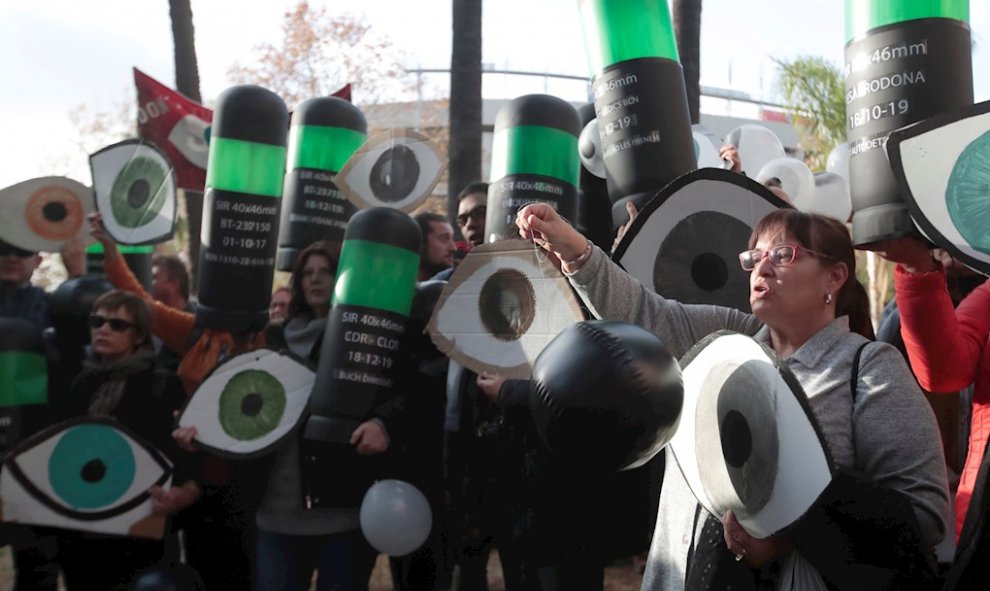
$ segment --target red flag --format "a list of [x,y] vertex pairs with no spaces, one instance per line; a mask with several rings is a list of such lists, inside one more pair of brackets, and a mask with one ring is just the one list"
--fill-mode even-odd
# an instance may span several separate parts
[[178,187],[198,191],[204,190],[208,152],[207,138],[213,112],[189,99],[134,68],[134,78],[138,94],[138,127],[140,137],[153,143],[165,152],[176,173]]
[[351,88],[351,84],[347,82],[347,84],[332,94],[331,96],[338,97],[348,101],[348,102],[352,102]]

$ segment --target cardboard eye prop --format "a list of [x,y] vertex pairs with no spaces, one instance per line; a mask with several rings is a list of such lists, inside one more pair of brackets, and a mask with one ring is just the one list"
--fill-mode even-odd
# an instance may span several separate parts
[[303,418],[315,380],[315,373],[301,362],[288,355],[264,348],[236,356],[216,368],[194,393],[183,410],[178,421],[178,427],[196,426],[198,433],[195,439],[198,445],[216,455],[231,458],[257,457],[272,451],[294,432]]
[[531,243],[519,239],[481,245],[473,249],[458,266],[441,295],[427,328],[437,349],[476,373],[498,372],[511,379],[528,379],[535,359],[547,344],[564,328],[584,319],[578,302],[565,278],[536,251]]
[[888,158],[914,222],[929,240],[949,251],[952,256],[980,273],[990,274],[990,210],[990,101],[931,118],[891,133],[886,145]]
[[738,253],[745,250],[753,227],[766,215],[787,204],[763,186],[739,174],[715,168],[702,168],[679,177],[663,189],[645,206],[613,253],[613,259],[644,285],[661,295],[684,303],[722,305],[749,312],[749,275],[738,266]]
[[156,485],[168,488],[173,470],[163,454],[121,424],[108,419],[79,418],[53,426],[36,434],[8,453],[0,471],[0,495],[3,521],[14,522],[128,536],[161,539],[165,530],[165,517],[152,512],[149,488]]
[[86,244],[92,243],[86,216],[94,210],[90,190],[79,182],[65,177],[42,177],[21,182],[0,190],[0,239],[22,249],[31,251],[58,252],[66,241],[76,238],[83,238]]
[[722,331],[706,337],[690,350],[681,361],[684,390],[684,401],[680,424],[669,444],[682,474],[701,505],[714,515],[721,516],[731,509],[748,534],[760,538],[775,535],[789,528],[806,514],[832,480],[835,465],[806,397],[796,379],[771,351],[748,336]]
[[440,178],[445,165],[434,143],[425,136],[414,131],[405,130],[380,133],[372,137],[354,152],[334,179],[335,183],[353,204],[361,209],[372,207],[387,207],[400,210],[408,213],[415,209],[429,197]]
[[142,245],[165,241],[173,236],[177,207],[175,176],[171,165],[164,154],[152,145],[136,140],[127,140],[107,147],[91,155],[90,160],[97,210],[101,213],[106,231],[117,243],[129,245]]

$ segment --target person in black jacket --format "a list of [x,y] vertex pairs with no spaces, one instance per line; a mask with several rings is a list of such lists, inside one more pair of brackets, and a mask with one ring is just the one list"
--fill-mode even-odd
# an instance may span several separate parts
[[[96,299],[90,321],[92,355],[74,381],[67,396],[58,401],[57,414],[66,419],[80,416],[113,418],[163,452],[174,464],[173,483],[181,483],[165,489],[156,486],[149,490],[155,512],[166,515],[175,513],[194,503],[199,494],[199,487],[185,473],[188,458],[176,445],[171,437],[173,413],[180,408],[185,398],[181,385],[172,375],[156,371],[155,354],[150,344],[151,332],[150,313],[145,302],[135,295],[121,291],[111,291]],[[61,565],[67,589],[125,589],[139,572],[166,560],[166,540],[149,540],[85,532],[63,530],[59,532],[57,562]]]

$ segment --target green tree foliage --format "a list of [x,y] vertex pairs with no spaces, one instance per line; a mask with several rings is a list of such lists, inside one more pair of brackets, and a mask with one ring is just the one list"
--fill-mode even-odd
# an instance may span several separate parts
[[784,97],[784,101],[794,114],[794,123],[801,133],[808,165],[815,171],[825,170],[825,161],[830,151],[838,144],[846,141],[845,84],[841,68],[821,57],[803,56],[790,61],[774,60],[778,67],[778,88]]

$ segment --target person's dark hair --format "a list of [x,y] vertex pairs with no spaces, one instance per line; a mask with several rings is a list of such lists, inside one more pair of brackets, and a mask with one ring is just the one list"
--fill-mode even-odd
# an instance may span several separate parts
[[128,312],[133,319],[134,328],[141,340],[140,347],[152,348],[151,333],[151,312],[147,303],[141,298],[133,293],[121,290],[113,290],[99,296],[93,303],[92,312],[96,313],[100,309],[115,311],[122,308]]
[[486,200],[489,188],[489,183],[485,182],[475,182],[467,185],[458,195],[457,199],[460,201],[473,194],[480,194],[485,196]]
[[842,316],[841,304],[859,301],[861,297],[851,292],[857,290],[856,269],[855,253],[848,230],[844,224],[830,217],[789,208],[782,208],[770,213],[758,222],[750,237],[748,249],[754,248],[760,236],[786,235],[792,237],[802,246],[823,256],[814,255],[826,266],[844,262],[848,271],[848,277],[836,295],[836,316]]
[[325,257],[328,261],[331,270],[335,277],[338,271],[340,248],[336,245],[322,240],[311,244],[300,253],[293,268],[291,282],[291,290],[292,296],[288,308],[288,319],[311,312],[311,308],[306,301],[304,291],[302,287],[304,268],[311,256],[317,255]]
[[865,288],[854,276],[850,278],[839,292],[836,302],[836,317],[849,316],[849,329],[871,340],[876,340],[876,335],[872,325],[869,297]]
[[763,182],[763,185],[768,188],[782,188],[782,182],[780,178],[776,177],[770,177]]
[[438,214],[430,212],[422,212],[413,217],[414,219],[419,226],[423,239],[422,248],[425,249],[427,236],[432,232],[431,223],[436,222],[445,224],[449,223],[446,218]]
[[177,281],[181,295],[184,299],[188,300],[190,294],[189,277],[187,267],[179,257],[171,255],[156,255],[152,261],[152,266],[158,266],[166,270],[169,279]]

